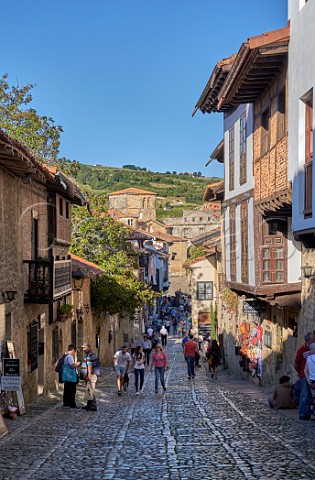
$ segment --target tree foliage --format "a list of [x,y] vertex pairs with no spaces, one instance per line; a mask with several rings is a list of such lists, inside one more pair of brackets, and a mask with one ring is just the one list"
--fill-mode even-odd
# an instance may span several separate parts
[[205,255],[205,247],[202,245],[199,246],[191,245],[188,250],[188,261],[191,261],[201,257]]
[[73,215],[73,227],[71,252],[76,254],[96,264],[104,270],[103,274],[96,277],[91,283],[91,299],[93,307],[110,314],[126,312],[132,312],[145,301],[151,302],[156,295],[153,291],[138,280],[133,272],[138,266],[138,256],[131,249],[128,241],[129,229],[109,217],[106,208],[106,202],[104,197],[91,196],[90,201],[91,215],[87,209],[74,208]]
[[57,160],[60,143],[60,135],[62,131],[62,127],[54,124],[54,119],[45,115],[39,115],[35,109],[30,107],[33,98],[31,92],[36,84],[30,84],[23,86],[10,86],[7,73],[0,78],[0,128],[4,130],[10,137],[14,138],[23,144],[39,159],[46,162],[53,163]]

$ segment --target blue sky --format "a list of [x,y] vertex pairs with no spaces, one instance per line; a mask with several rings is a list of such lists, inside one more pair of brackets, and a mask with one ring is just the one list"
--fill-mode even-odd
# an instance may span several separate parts
[[125,164],[134,164],[155,171],[199,171],[208,176],[223,176],[222,167],[213,163],[206,169],[204,165],[221,138],[223,124],[221,114],[203,115],[199,112],[192,118],[191,113],[217,61],[236,52],[248,37],[285,26],[287,22],[287,0],[30,0],[11,0],[1,4],[1,38],[0,73],[8,73],[10,83],[36,83],[33,106],[41,113],[52,116],[56,123],[63,126],[60,155],[86,163],[120,167]]

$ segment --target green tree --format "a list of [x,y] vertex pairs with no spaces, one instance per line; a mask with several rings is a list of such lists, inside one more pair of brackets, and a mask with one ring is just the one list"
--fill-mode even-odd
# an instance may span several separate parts
[[217,304],[215,303],[214,307],[212,303],[211,302],[210,308],[210,312],[211,330],[211,338],[213,339],[217,339]]
[[122,312],[132,312],[145,301],[150,303],[156,295],[151,289],[142,283],[135,277],[134,272],[138,265],[138,255],[133,252],[128,241],[129,229],[111,218],[107,212],[107,204],[104,197],[91,196],[89,200],[90,204],[89,210],[81,208],[73,208],[73,230],[71,252],[99,265],[105,272],[92,281],[91,296],[93,307],[111,314]]
[[0,78],[0,128],[4,130],[10,137],[14,138],[23,144],[38,158],[43,161],[51,163],[55,163],[57,159],[60,145],[60,135],[63,130],[60,125],[55,125],[52,118],[44,115],[40,116],[35,109],[30,107],[33,98],[31,92],[36,84],[30,84],[23,86],[10,86],[7,79],[9,75],[5,74]]

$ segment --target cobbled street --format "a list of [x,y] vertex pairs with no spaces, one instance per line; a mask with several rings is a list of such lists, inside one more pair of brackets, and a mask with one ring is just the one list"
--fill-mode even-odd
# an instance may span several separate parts
[[[167,374],[167,393],[154,393],[154,376],[146,368],[144,396],[135,396],[133,375],[130,376],[129,394],[117,397],[114,372],[108,369],[98,384],[98,412],[86,412],[80,408],[76,410],[62,407],[60,396],[43,399],[27,407],[27,414],[14,421],[7,420],[9,434],[1,440],[0,479],[76,479],[103,480],[169,479],[173,480],[204,479],[315,479],[314,448],[315,422],[301,422],[297,420],[298,412],[293,412],[289,415],[271,410],[257,398],[229,387],[228,383],[220,384],[211,379],[205,367],[197,369],[195,381],[188,380],[180,340],[170,339],[167,348],[170,368]],[[83,404],[83,386],[78,387],[77,404]]]

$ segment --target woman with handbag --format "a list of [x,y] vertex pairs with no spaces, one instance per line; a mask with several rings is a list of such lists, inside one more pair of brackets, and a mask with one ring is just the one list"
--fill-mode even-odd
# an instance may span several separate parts
[[62,369],[62,379],[64,383],[63,402],[63,407],[77,408],[75,400],[77,380],[78,377],[76,369],[82,363],[74,361],[74,356],[76,352],[76,348],[74,344],[70,344],[67,351],[64,356],[64,361]]
[[161,345],[157,344],[153,355],[150,370],[151,373],[154,367],[155,373],[155,393],[158,393],[159,381],[160,380],[161,385],[165,393],[166,389],[164,376],[164,372],[168,370],[168,359],[166,353]]

